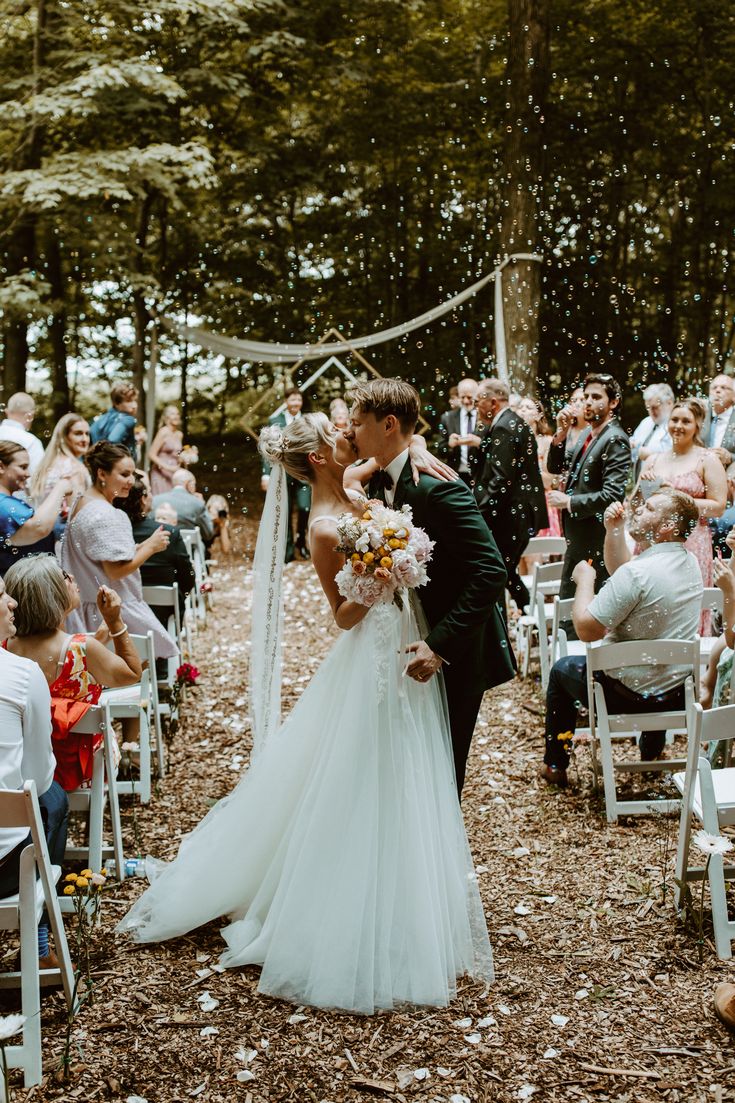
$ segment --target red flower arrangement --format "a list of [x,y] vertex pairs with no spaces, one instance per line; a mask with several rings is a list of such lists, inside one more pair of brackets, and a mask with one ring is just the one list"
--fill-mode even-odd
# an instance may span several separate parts
[[194,687],[201,673],[197,667],[188,662],[183,662],[176,671],[176,681],[181,686]]

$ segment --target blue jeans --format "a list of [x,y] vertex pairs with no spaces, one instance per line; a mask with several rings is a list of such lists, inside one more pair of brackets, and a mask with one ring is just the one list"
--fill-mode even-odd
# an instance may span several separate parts
[[[575,730],[578,706],[588,707],[586,656],[567,656],[557,661],[551,669],[547,691],[544,763],[565,770],[569,763],[569,755],[564,742],[558,739],[559,734]],[[679,685],[664,693],[648,695],[638,694],[615,679],[599,672],[594,678],[603,685],[607,705],[611,713],[644,713],[684,707],[684,685]],[[639,746],[642,760],[649,761],[659,757],[665,744],[665,731],[649,731],[640,733]]]

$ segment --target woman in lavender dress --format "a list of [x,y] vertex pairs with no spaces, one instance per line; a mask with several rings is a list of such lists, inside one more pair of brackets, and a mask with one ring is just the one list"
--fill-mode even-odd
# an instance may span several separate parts
[[113,498],[127,496],[134,481],[134,462],[126,446],[100,441],[92,447],[85,458],[93,485],[72,504],[60,554],[61,566],[76,578],[82,604],[67,617],[67,630],[74,633],[94,631],[102,621],[95,600],[101,584],[109,585],[121,598],[123,619],[131,633],[144,634],[152,630],[156,657],[160,659],[177,655],[176,645],[143,599],[140,566],[154,554],[165,549],[169,541],[169,533],[162,527],[137,546],[134,540],[130,519],[123,511],[112,506]]

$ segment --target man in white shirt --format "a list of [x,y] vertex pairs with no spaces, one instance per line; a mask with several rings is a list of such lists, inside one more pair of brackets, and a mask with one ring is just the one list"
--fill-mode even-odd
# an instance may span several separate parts
[[474,379],[464,378],[459,383],[457,389],[459,404],[442,415],[439,426],[439,431],[443,442],[447,463],[455,470],[466,483],[470,486],[474,473],[474,468],[479,457],[477,412],[475,408],[475,399],[479,385]]
[[714,546],[728,556],[730,552],[725,542],[726,536],[735,524],[735,435],[735,379],[725,374],[719,374],[710,383],[708,412],[703,427],[702,434],[705,446],[710,448],[717,456],[725,468],[728,476],[728,507],[720,517],[710,519],[709,526],[712,532]]
[[653,453],[666,451],[672,448],[672,440],[668,432],[668,422],[675,398],[673,391],[669,385],[664,383],[656,383],[647,387],[643,394],[647,415],[639,424],[631,436],[631,446],[637,474],[643,461]]
[[[577,584],[572,615],[577,637],[585,642],[669,639],[694,639],[698,629],[703,587],[701,572],[695,557],[683,545],[700,518],[693,498],[679,491],[668,487],[650,496],[627,525],[631,538],[649,546],[632,559],[625,543],[622,505],[614,502],[605,513],[605,559],[608,566],[620,563],[598,594],[594,594],[595,571],[585,560],[577,563],[571,579]],[[588,706],[586,656],[567,656],[554,663],[547,688],[546,747],[541,777],[551,784],[566,786],[569,757],[566,743],[575,729],[578,705]],[[598,674],[610,711],[643,713],[683,707],[686,669],[669,666],[639,666]],[[658,759],[663,749],[666,732],[642,732],[640,750],[642,760]]]
[[9,440],[19,444],[28,452],[30,460],[29,470],[31,475],[40,463],[44,453],[44,449],[40,439],[29,431],[34,419],[36,410],[33,398],[25,392],[17,392],[8,399],[5,419],[0,422],[0,439]]

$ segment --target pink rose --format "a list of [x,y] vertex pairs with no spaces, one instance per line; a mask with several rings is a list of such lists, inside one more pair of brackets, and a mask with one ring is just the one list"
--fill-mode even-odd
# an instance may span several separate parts
[[375,578],[380,580],[386,582],[390,581],[391,577],[391,572],[386,568],[382,567],[378,567],[374,572]]
[[352,570],[355,575],[360,575],[364,574],[367,568],[365,563],[361,560],[357,560],[352,563]]

